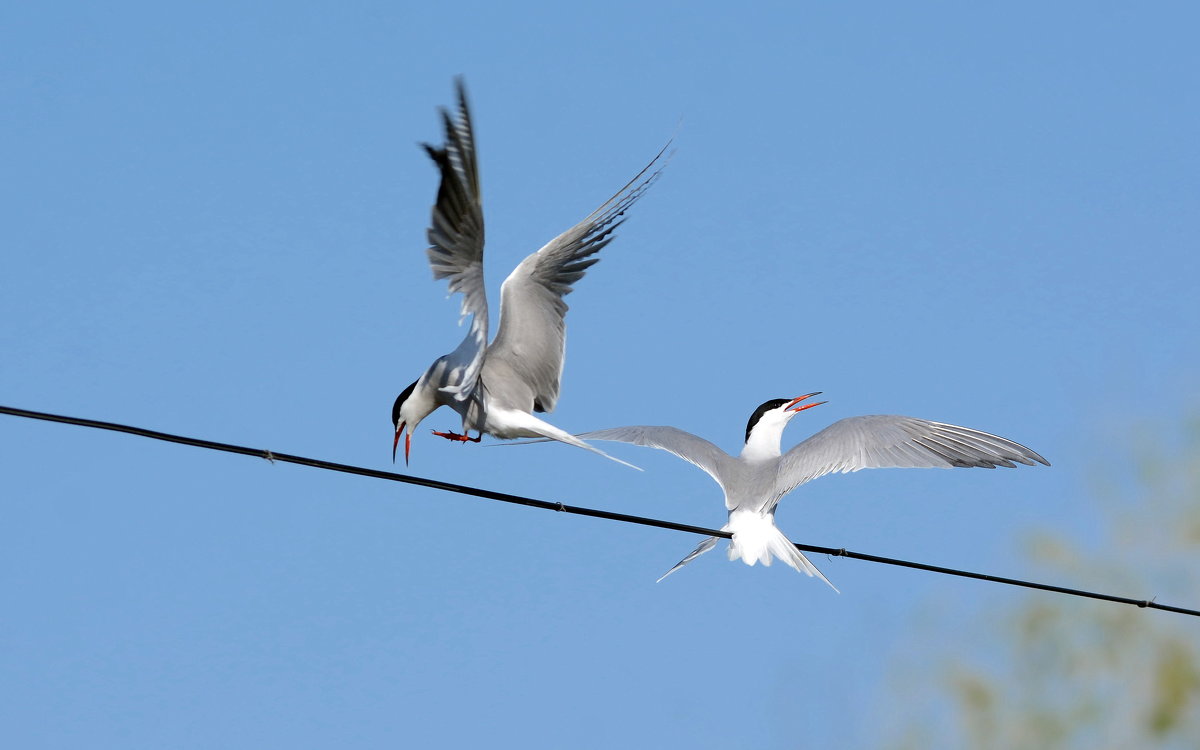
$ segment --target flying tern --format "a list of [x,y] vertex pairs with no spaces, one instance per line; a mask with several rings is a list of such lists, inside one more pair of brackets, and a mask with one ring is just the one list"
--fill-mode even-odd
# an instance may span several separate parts
[[523,260],[502,284],[499,326],[494,339],[488,344],[488,308],[483,279],[484,226],[472,120],[462,79],[456,80],[457,117],[441,109],[445,140],[443,147],[422,144],[440,172],[440,183],[427,235],[430,245],[427,252],[435,280],[448,279],[449,294],[462,294],[460,322],[470,314],[470,328],[456,350],[439,358],[396,398],[391,414],[394,428],[393,461],[402,435],[408,464],[412,433],[423,419],[441,406],[449,406],[462,416],[462,433],[433,431],[449,440],[478,442],[485,433],[499,438],[544,437],[581,447],[622,463],[571,434],[535,417],[533,412],[552,412],[558,399],[564,358],[566,304],[563,299],[590,266],[600,260],[594,255],[613,239],[615,229],[623,222],[625,213],[661,174],[664,149],[624,187],[592,213]]
[[[579,438],[627,443],[666,450],[706,471],[724,490],[728,519],[722,530],[733,533],[728,552],[730,561],[739,558],[752,567],[757,561],[769,566],[773,555],[799,571],[832,583],[775,527],[774,513],[782,497],[801,485],[826,474],[876,468],[1014,468],[1015,463],[1050,465],[1041,455],[1013,441],[970,428],[898,415],[859,416],[839,420],[781,455],[781,438],[784,428],[799,412],[827,402],[803,403],[820,391],[791,399],[773,399],[758,406],[748,420],[744,446],[739,456],[731,456],[705,439],[671,426],[630,426],[580,433]],[[719,538],[710,536],[659,579],[661,580],[715,546]]]

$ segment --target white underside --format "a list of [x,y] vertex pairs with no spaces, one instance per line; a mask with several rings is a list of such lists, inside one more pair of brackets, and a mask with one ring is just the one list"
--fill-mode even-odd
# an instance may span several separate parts
[[818,577],[837,591],[824,575],[809,561],[775,525],[773,515],[747,510],[736,510],[730,513],[728,522],[724,529],[734,534],[729,546],[728,555],[730,560],[740,559],[748,565],[752,566],[759,562],[768,567],[774,558],[780,559],[798,571],[810,576]]

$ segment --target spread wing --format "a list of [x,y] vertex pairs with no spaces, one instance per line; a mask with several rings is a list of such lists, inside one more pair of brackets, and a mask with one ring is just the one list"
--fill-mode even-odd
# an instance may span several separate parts
[[994,468],[998,466],[1014,468],[1014,462],[1029,465],[1049,463],[1039,454],[1013,441],[981,431],[943,423],[896,415],[856,416],[840,420],[794,447],[781,458],[778,481],[781,493],[785,493],[806,482],[832,472],[846,473],[871,468],[944,468],[965,467]]
[[712,443],[695,435],[671,426],[627,426],[583,433],[577,436],[583,439],[621,442],[654,448],[670,452],[702,469],[724,488],[722,475],[728,475],[731,464],[736,463],[734,459]]
[[512,393],[510,407],[548,412],[554,409],[559,393],[565,346],[565,317],[568,307],[563,298],[591,265],[600,259],[594,256],[614,238],[614,231],[624,220],[624,214],[657,179],[665,165],[656,167],[666,150],[665,146],[649,164],[618,192],[586,218],[523,260],[502,284],[499,329],[488,353],[489,360],[502,360],[505,370],[516,375],[524,385],[524,398]]
[[442,149],[424,143],[424,148],[438,167],[441,179],[427,235],[430,246],[427,253],[435,280],[448,279],[449,294],[462,293],[461,317],[472,316],[470,329],[460,345],[448,358],[449,369],[443,390],[452,393],[459,401],[471,398],[482,366],[488,335],[488,311],[483,276],[484,228],[479,180],[471,118],[463,80],[456,79],[456,91],[458,100],[457,117],[453,118],[445,109],[441,110],[446,141]]

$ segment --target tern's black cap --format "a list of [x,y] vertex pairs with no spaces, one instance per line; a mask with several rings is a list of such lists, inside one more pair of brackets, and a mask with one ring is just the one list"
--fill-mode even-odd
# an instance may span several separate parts
[[392,410],[392,423],[393,427],[398,427],[400,411],[403,403],[413,392],[418,382],[414,381],[396,398]]
[[793,399],[773,399],[758,406],[751,416],[747,424],[745,441],[748,441],[752,430],[766,412],[779,408],[793,401]]

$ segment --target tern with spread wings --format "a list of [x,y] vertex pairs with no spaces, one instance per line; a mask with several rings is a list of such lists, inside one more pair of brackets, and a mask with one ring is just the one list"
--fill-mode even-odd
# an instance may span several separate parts
[[627,211],[659,176],[664,148],[636,177],[587,217],[523,260],[502,284],[499,325],[495,338],[488,344],[488,308],[483,279],[484,228],[474,134],[464,86],[460,78],[456,83],[458,104],[455,118],[443,108],[444,147],[423,146],[440,171],[440,184],[428,234],[428,256],[435,280],[448,279],[449,293],[462,293],[461,317],[472,316],[466,336],[454,351],[439,358],[395,399],[391,415],[395,433],[393,459],[402,436],[408,464],[412,433],[422,420],[441,406],[449,406],[461,415],[463,434],[433,431],[437,435],[452,440],[478,442],[484,433],[498,438],[543,437],[574,445],[610,457],[582,440],[534,416],[533,412],[551,412],[558,401],[564,357],[566,304],[563,299],[590,266],[600,260],[594,255],[609,243]]
[[[974,429],[909,417],[892,415],[859,416],[839,420],[781,455],[781,436],[786,425],[801,411],[827,402],[801,403],[819,392],[792,399],[775,399],[761,404],[752,414],[747,425],[744,447],[738,457],[731,456],[705,439],[671,426],[631,426],[581,433],[579,437],[590,440],[616,441],[666,450],[706,471],[724,490],[728,521],[722,530],[732,532],[728,555],[730,560],[741,558],[748,566],[759,562],[769,566],[774,555],[799,571],[831,583],[775,526],[774,513],[782,497],[801,485],[829,473],[845,473],[874,468],[1013,468],[1016,464],[1050,464],[1037,453],[1013,441]],[[661,580],[717,545],[719,537],[709,537],[659,579]]]

